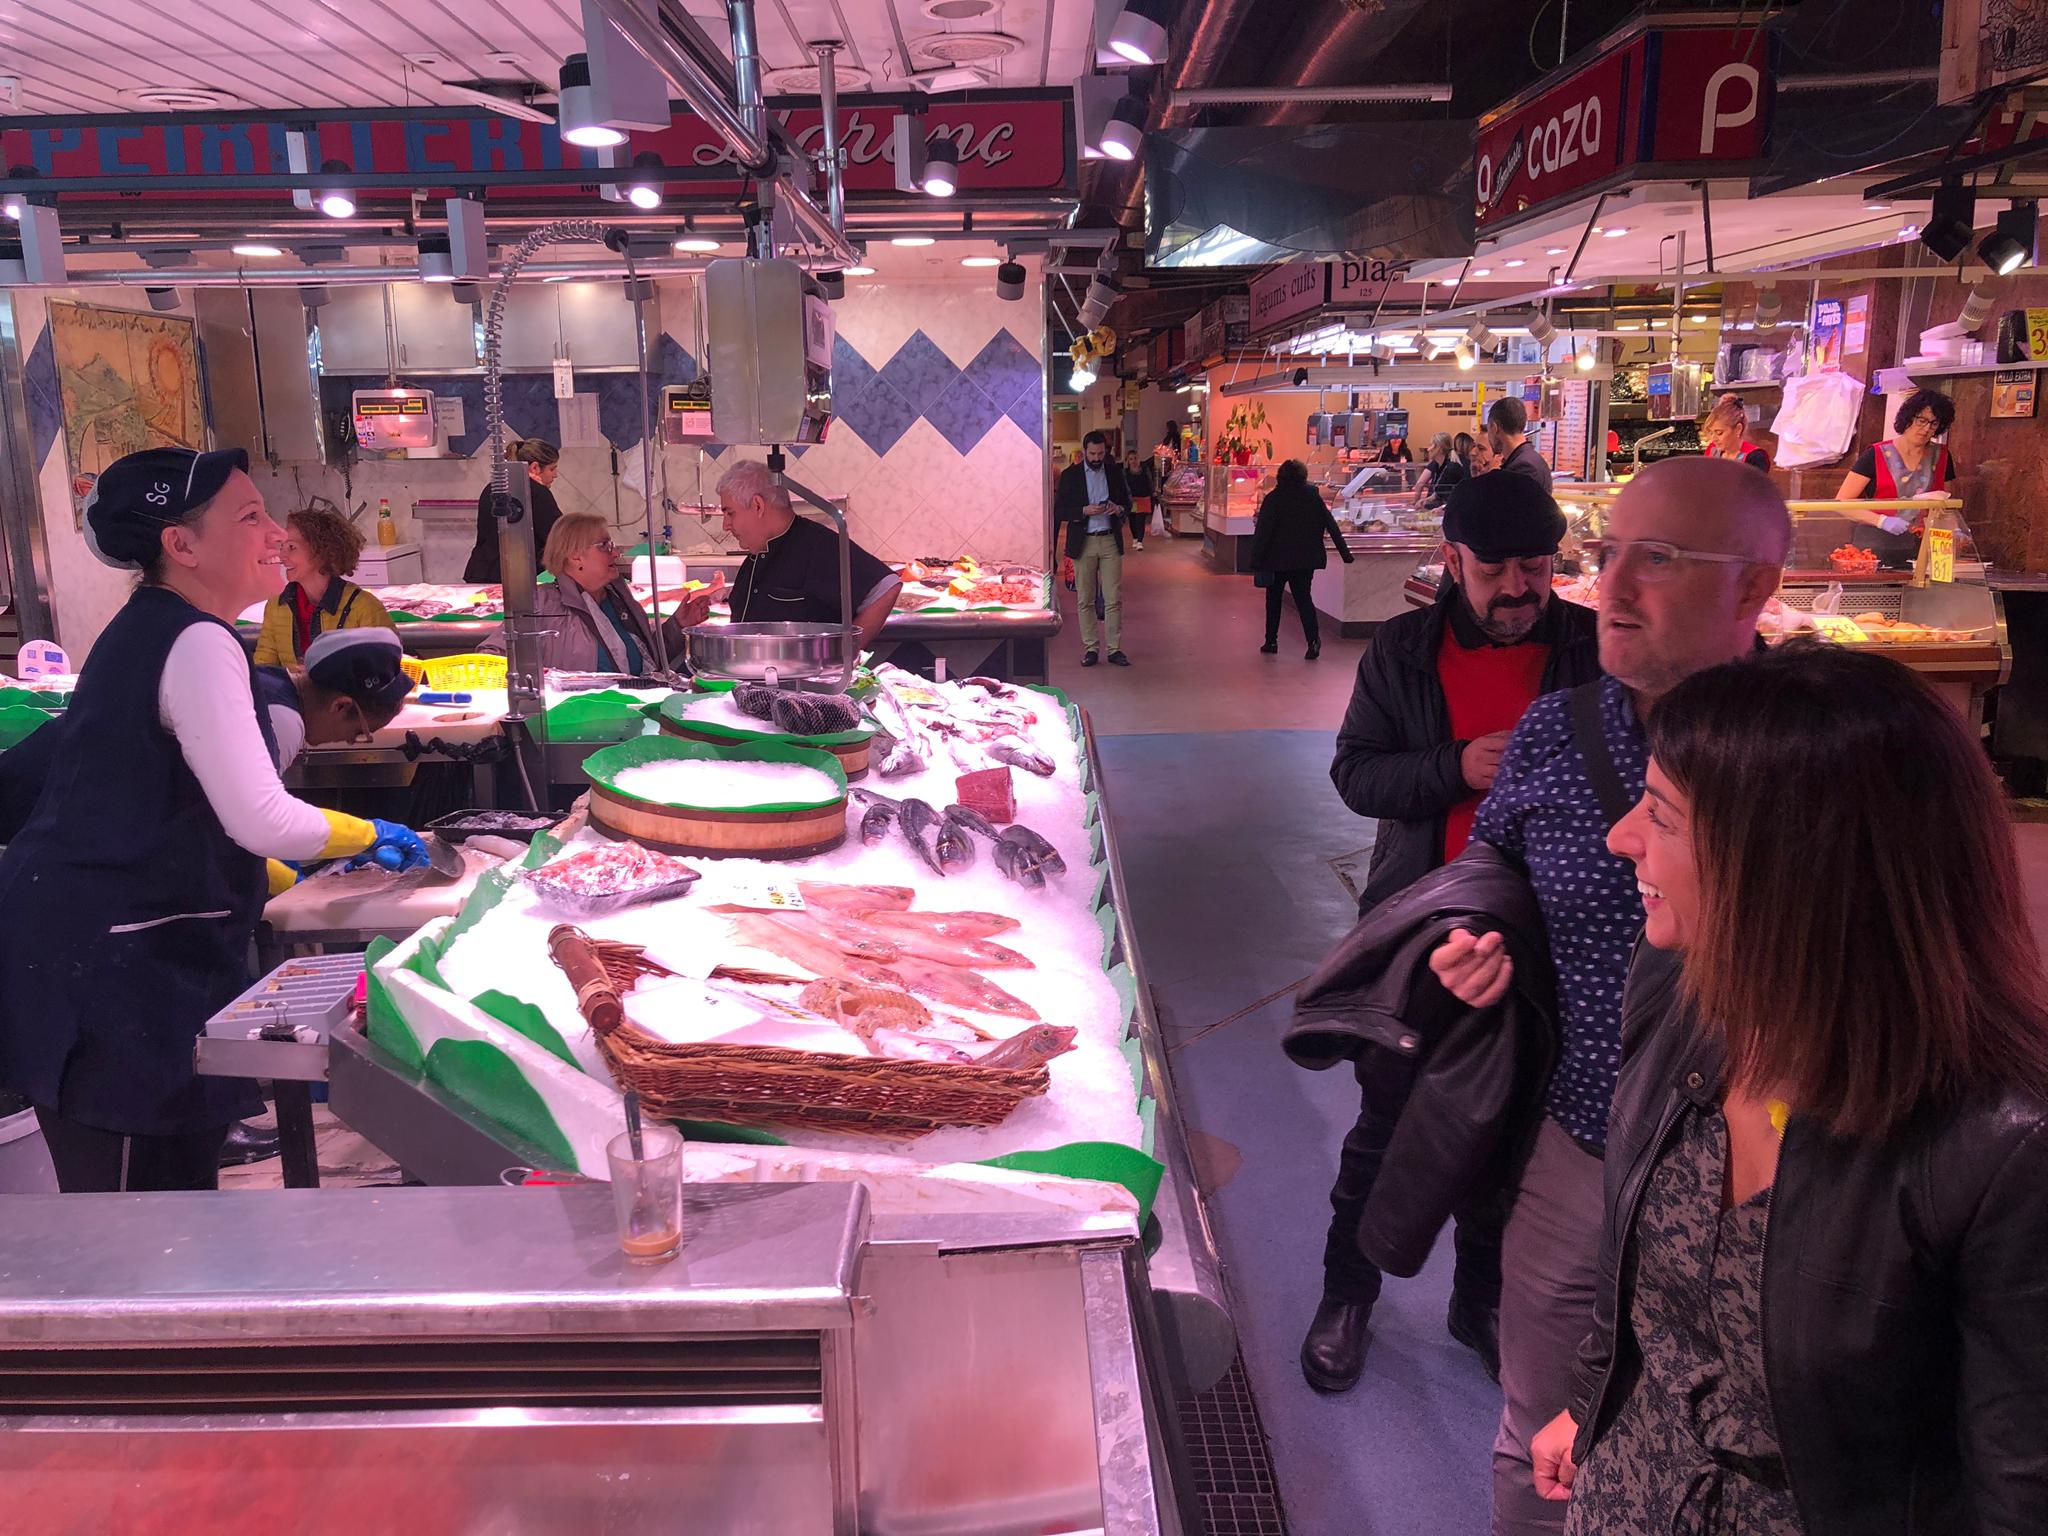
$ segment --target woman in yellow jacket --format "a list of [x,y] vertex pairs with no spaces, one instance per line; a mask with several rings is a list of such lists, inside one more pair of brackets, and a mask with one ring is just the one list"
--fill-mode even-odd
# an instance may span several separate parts
[[345,578],[354,573],[365,539],[344,516],[316,508],[289,513],[281,556],[288,584],[266,607],[254,657],[258,666],[300,666],[311,640],[333,629],[381,627],[396,630],[387,610],[374,595]]

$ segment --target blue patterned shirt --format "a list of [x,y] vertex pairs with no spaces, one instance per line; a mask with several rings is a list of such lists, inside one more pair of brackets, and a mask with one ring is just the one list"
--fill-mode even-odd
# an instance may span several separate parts
[[[1558,982],[1560,1052],[1547,1093],[1547,1112],[1563,1129],[1587,1144],[1603,1146],[1620,1060],[1621,1001],[1632,952],[1645,920],[1633,865],[1606,850],[1607,823],[1574,738],[1567,690],[1539,697],[1519,722],[1503,755],[1495,783],[1478,811],[1472,835],[1509,855],[1525,868],[1540,904]],[[1616,771],[1632,801],[1643,792],[1648,756],[1646,737],[1625,686],[1611,677],[1601,679],[1601,721]]]

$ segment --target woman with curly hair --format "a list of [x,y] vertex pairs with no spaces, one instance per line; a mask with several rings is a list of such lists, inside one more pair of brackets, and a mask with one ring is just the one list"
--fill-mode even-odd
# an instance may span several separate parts
[[365,540],[348,519],[336,512],[310,508],[289,513],[280,556],[288,582],[283,591],[267,605],[254,657],[257,666],[300,666],[314,637],[335,629],[383,627],[395,630],[388,611],[374,595],[346,579],[356,568]]

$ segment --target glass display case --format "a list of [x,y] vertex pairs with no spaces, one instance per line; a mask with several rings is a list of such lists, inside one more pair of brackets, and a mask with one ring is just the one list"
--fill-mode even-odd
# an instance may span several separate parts
[[1160,483],[1159,500],[1163,525],[1170,536],[1201,536],[1205,529],[1206,474],[1203,466],[1196,464],[1182,464],[1171,469]]
[[1258,508],[1265,494],[1273,488],[1276,465],[1263,463],[1212,463],[1206,467],[1203,540],[1205,557],[1219,571],[1233,573],[1249,569],[1247,559]]
[[[2000,592],[1986,582],[1986,570],[1957,499],[1929,497],[1908,501],[1792,501],[1793,538],[1780,589],[1762,613],[1758,630],[1771,642],[1803,634],[1836,643],[1876,648],[1926,677],[1974,723],[1982,723],[1984,698],[2010,676],[2011,656]],[[1600,569],[1587,543],[1602,536],[1613,487],[1558,488],[1568,523],[1553,582],[1558,595],[1597,609]],[[1418,566],[1407,582],[1407,600],[1420,606],[1433,600],[1443,571],[1432,559]],[[1891,512],[1914,523],[1913,532],[1896,539],[1871,526],[1871,517]]]

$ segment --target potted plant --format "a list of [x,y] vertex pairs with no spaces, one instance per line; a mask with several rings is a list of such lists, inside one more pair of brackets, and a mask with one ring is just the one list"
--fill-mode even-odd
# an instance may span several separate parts
[[1268,425],[1266,413],[1262,405],[1252,403],[1236,406],[1226,421],[1224,431],[1218,442],[1217,451],[1219,456],[1228,456],[1239,466],[1249,465],[1255,444],[1262,452],[1264,457],[1270,461],[1274,451],[1271,439],[1261,435]]

